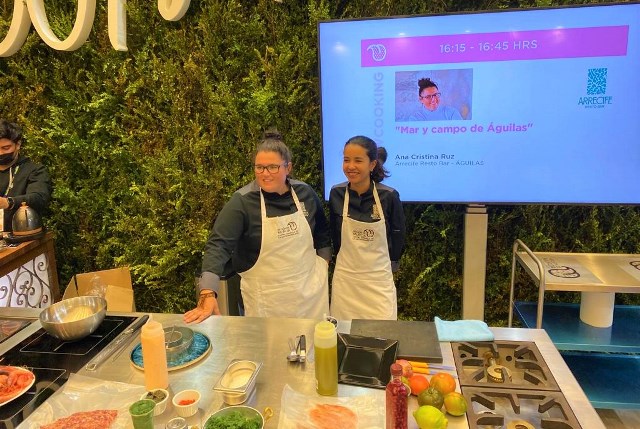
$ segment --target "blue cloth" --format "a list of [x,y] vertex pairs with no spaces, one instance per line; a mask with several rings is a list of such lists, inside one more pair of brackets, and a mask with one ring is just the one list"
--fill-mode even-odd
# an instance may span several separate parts
[[438,335],[439,341],[490,341],[494,340],[494,336],[486,323],[479,320],[468,320],[444,321],[435,316],[434,320]]

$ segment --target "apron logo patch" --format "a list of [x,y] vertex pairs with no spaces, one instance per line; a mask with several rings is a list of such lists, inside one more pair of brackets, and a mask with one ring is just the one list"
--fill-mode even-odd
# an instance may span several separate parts
[[293,221],[287,223],[287,225],[283,227],[279,227],[277,230],[278,239],[287,237],[299,234],[298,229],[297,223]]
[[359,230],[355,229],[352,232],[352,240],[363,241],[373,241],[374,239],[375,234],[374,230],[370,229]]

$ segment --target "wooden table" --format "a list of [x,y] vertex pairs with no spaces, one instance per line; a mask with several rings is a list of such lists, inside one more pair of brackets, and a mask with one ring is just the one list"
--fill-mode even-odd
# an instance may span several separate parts
[[52,232],[47,232],[43,237],[18,244],[16,247],[8,247],[0,252],[0,306],[9,307],[19,307],[34,308],[45,307],[60,299],[60,294],[54,248],[54,237]]

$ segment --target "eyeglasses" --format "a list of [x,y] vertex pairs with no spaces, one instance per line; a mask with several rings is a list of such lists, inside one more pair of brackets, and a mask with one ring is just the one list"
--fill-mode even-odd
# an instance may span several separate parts
[[274,174],[278,172],[281,166],[285,166],[288,164],[286,163],[282,164],[273,164],[265,166],[263,165],[254,165],[254,171],[259,174],[264,172],[266,170],[270,173]]
[[434,98],[440,98],[441,94],[442,93],[438,92],[436,93],[423,96],[420,96],[420,99],[425,99],[429,101],[430,101]]

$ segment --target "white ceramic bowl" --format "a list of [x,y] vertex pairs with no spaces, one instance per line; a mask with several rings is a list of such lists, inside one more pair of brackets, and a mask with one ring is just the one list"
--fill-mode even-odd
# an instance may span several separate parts
[[[172,402],[177,414],[181,417],[187,418],[195,414],[198,410],[199,401],[202,395],[196,390],[184,390],[179,392],[173,397]],[[182,405],[179,404],[184,401],[189,401],[190,403]]]
[[[154,411],[154,416],[158,416],[164,412],[167,406],[169,398],[169,392],[164,389],[154,389],[142,395],[140,399],[152,399],[156,404]],[[163,397],[163,399],[159,398]]]

